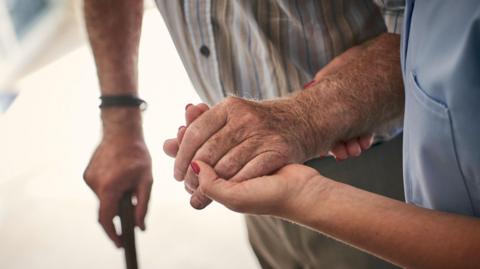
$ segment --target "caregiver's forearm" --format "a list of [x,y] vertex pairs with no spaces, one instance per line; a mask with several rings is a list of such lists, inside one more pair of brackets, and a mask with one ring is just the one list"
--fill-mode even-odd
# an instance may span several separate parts
[[316,194],[310,189],[308,197],[302,197],[303,206],[288,210],[284,217],[308,226],[323,233],[406,268],[477,268],[480,264],[480,219],[425,209],[404,203],[323,178],[317,181],[324,184]]

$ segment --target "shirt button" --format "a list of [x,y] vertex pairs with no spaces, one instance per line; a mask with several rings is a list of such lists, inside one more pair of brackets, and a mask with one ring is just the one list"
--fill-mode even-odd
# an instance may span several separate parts
[[210,53],[210,52],[209,48],[205,45],[202,45],[200,48],[200,52],[203,56],[208,57],[209,57]]

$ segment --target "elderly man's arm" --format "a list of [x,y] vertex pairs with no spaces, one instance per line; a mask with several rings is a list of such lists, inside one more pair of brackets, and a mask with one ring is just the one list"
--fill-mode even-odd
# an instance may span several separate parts
[[[146,214],[152,181],[151,162],[150,156],[144,141],[141,122],[141,112],[139,108],[125,107],[102,108],[101,115],[103,126],[103,138],[92,157],[84,175],[85,180],[100,199],[99,221],[107,234],[118,247],[122,244],[116,232],[112,219],[117,215],[119,201],[124,192],[131,191],[135,194],[137,201],[135,215],[136,226],[145,229],[144,219]],[[139,42],[143,12],[143,0],[84,0],[84,11],[87,30],[96,63],[100,85],[102,95],[137,95],[137,63]]]
[[[188,165],[193,159],[202,160],[213,166],[221,177],[239,181],[271,173],[289,163],[300,163],[326,152],[338,141],[345,141],[371,133],[375,128],[401,116],[403,109],[403,87],[399,57],[399,48],[400,40],[398,35],[383,34],[364,45],[351,49],[359,51],[342,68],[325,76],[317,83],[291,97],[269,101],[258,102],[233,97],[208,110],[186,128],[175,162],[175,177],[179,180],[185,180],[190,189],[196,189],[199,183]],[[191,203],[195,208],[203,208],[209,201],[196,191],[192,196]]]
[[404,104],[404,94],[400,60],[400,35],[386,33],[367,44],[359,56],[352,60],[343,68],[337,72],[326,77],[320,82],[307,91],[302,91],[291,98],[303,122],[301,130],[305,132],[300,136],[306,140],[303,144],[305,152],[310,155],[330,147],[336,140],[346,140],[370,132],[403,116]]

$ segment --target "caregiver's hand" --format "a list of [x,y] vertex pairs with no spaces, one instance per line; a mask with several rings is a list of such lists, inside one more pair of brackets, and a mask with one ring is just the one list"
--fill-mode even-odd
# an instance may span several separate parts
[[307,166],[296,164],[291,164],[284,167],[279,170],[273,175],[254,178],[240,182],[229,181],[218,176],[211,166],[201,161],[193,161],[190,166],[198,176],[200,182],[199,191],[214,200],[224,205],[231,210],[242,213],[272,215],[291,219],[296,217],[300,208],[310,208],[311,204],[318,200],[318,196],[328,189],[332,181],[322,176],[315,170]]

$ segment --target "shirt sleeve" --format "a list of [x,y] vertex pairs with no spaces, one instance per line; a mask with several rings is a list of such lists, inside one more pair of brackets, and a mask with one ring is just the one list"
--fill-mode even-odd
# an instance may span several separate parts
[[400,34],[402,33],[403,23],[404,14],[405,0],[373,0],[379,7],[382,14],[384,18],[385,24],[389,33],[393,33]]

